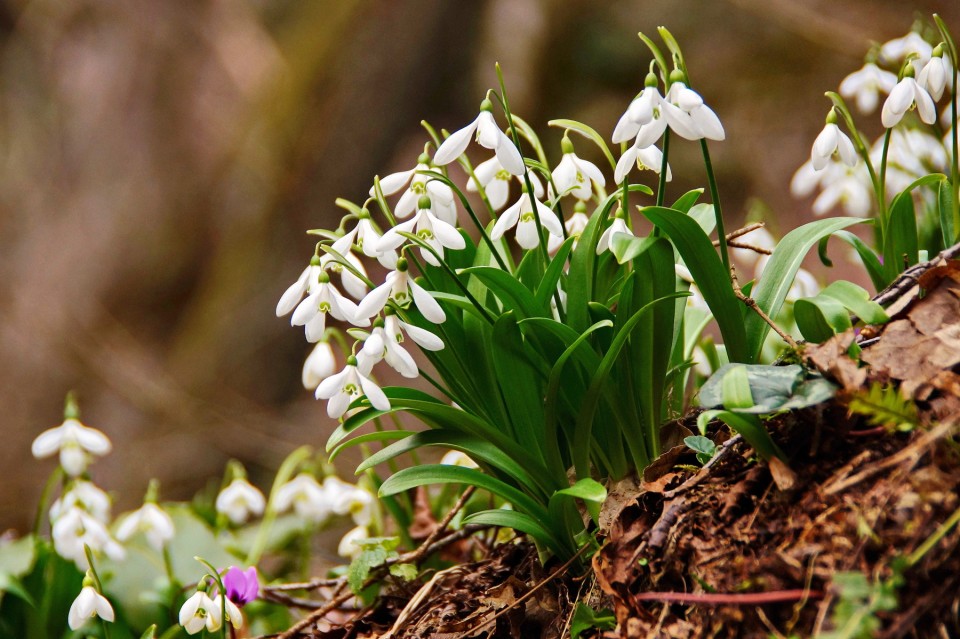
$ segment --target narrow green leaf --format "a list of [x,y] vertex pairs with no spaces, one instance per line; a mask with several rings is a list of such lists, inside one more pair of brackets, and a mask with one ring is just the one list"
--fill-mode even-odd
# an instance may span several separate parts
[[536,291],[535,297],[536,301],[536,307],[541,308],[549,308],[549,304],[551,299],[557,290],[557,286],[566,265],[567,258],[571,252],[576,238],[568,237],[561,245],[551,260]]
[[742,365],[732,365],[721,378],[722,405],[731,410],[750,408],[754,406],[754,400],[752,395],[746,367]]
[[[697,201],[704,192],[704,188],[699,188],[687,192],[675,201],[671,208],[685,213],[689,213],[690,209],[695,205]],[[711,209],[711,218],[713,218],[712,211],[712,205],[709,205]]]
[[821,343],[829,339],[838,333],[845,331],[851,327],[849,312],[842,303],[830,297],[818,296],[797,300],[794,305],[794,317],[800,332],[807,341],[814,343]]
[[328,461],[332,462],[346,449],[359,445],[374,442],[378,442],[402,439],[411,435],[415,434],[416,431],[402,430],[386,430],[382,431],[377,431],[358,436],[339,444],[329,452]]
[[952,186],[950,180],[944,180],[939,183],[937,201],[941,232],[944,247],[953,245],[956,240],[958,229],[960,229],[960,221],[954,219],[952,203]]
[[521,318],[547,314],[549,310],[538,306],[538,301],[531,291],[510,274],[500,269],[489,267],[472,267],[462,270],[461,274],[475,277],[484,283],[502,302],[505,310],[514,310]]
[[578,133],[594,142],[600,149],[608,160],[612,169],[616,168],[616,160],[607,145],[603,137],[595,130],[591,127],[587,125],[571,119],[554,119],[546,123],[550,126],[567,129]]
[[540,522],[525,513],[502,509],[477,512],[464,519],[464,524],[479,524],[509,528],[513,529],[528,535],[555,554],[562,557],[572,554],[573,550],[563,543]]
[[706,410],[698,416],[698,427],[701,433],[705,433],[707,424],[714,419],[720,419],[742,436],[747,443],[754,448],[765,461],[775,456],[785,462],[786,457],[772,439],[757,415],[735,413],[725,410]]
[[884,273],[888,283],[893,281],[900,273],[910,266],[917,263],[919,243],[916,214],[912,195],[906,191],[896,197],[890,207],[889,216],[884,238]]
[[611,251],[617,260],[619,264],[624,264],[634,259],[648,249],[658,238],[653,237],[639,238],[627,233],[614,233],[611,239]]
[[883,265],[870,247],[852,232],[840,230],[831,235],[821,238],[818,251],[822,263],[829,267],[834,266],[827,256],[827,243],[831,237],[836,237],[844,241],[855,249],[867,272],[876,291],[883,289],[886,284],[886,278],[883,271]]

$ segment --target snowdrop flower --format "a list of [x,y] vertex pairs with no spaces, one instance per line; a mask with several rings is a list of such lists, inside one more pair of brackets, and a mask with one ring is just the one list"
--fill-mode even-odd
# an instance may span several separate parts
[[51,534],[56,552],[62,557],[73,561],[80,569],[85,570],[89,568],[84,546],[88,546],[92,551],[105,553],[109,558],[119,561],[125,557],[125,550],[111,536],[104,525],[88,513],[79,508],[75,507],[69,509],[53,522]]
[[440,461],[440,465],[449,465],[470,468],[478,468],[478,465],[468,456],[460,451],[452,450],[443,455]]
[[[450,186],[421,172],[435,170],[430,164],[429,154],[423,153],[418,159],[418,163],[414,169],[390,174],[380,181],[381,190],[385,196],[393,195],[407,187],[394,209],[394,215],[401,219],[409,217],[414,212],[421,197],[428,196],[433,202],[435,215],[451,225],[456,225],[457,215],[454,193]],[[370,196],[375,196],[375,187],[370,188]],[[369,256],[375,256],[363,250]]]
[[947,85],[951,72],[949,61],[943,54],[942,45],[938,45],[933,55],[927,63],[921,69],[917,77],[917,84],[930,94],[934,101],[940,100]]
[[[551,235],[563,238],[563,229],[559,220],[552,210],[535,198],[531,203],[531,198],[525,188],[517,202],[503,212],[497,220],[490,234],[491,240],[498,240],[511,228],[516,227],[516,241],[523,249],[531,249],[537,247],[540,242],[536,219],[539,218],[541,227]],[[534,213],[534,202],[537,206]]]
[[[422,241],[433,249],[441,260],[444,256],[444,248],[458,250],[463,249],[466,245],[463,237],[452,224],[436,216],[432,206],[432,200],[427,196],[422,196],[418,204],[418,210],[415,216],[408,221],[397,225],[385,233],[378,242],[376,248],[379,252],[397,249],[409,239],[400,233],[415,234]],[[420,252],[424,260],[435,266],[441,265],[438,259],[430,250],[420,246]]]
[[427,350],[435,351],[444,349],[444,342],[428,331],[402,322],[394,313],[388,312],[386,319],[377,321],[373,330],[364,342],[364,346],[357,355],[358,369],[362,374],[367,375],[375,364],[382,360],[403,376],[409,378],[416,378],[419,374],[416,363],[410,355],[401,345],[404,340],[402,326],[413,340]]
[[352,560],[362,552],[362,549],[358,542],[369,538],[370,534],[365,526],[357,526],[346,533],[339,543],[337,553],[342,557]]
[[110,440],[100,431],[83,425],[77,418],[69,417],[60,426],[49,429],[40,434],[32,443],[31,452],[35,458],[42,459],[59,452],[60,464],[69,477],[77,477],[86,470],[93,455],[100,456],[106,455],[112,448]]
[[84,578],[82,590],[71,605],[68,615],[68,623],[71,629],[77,630],[95,616],[112,623],[115,619],[114,611],[109,601],[95,589],[93,580],[89,575]]
[[857,153],[852,142],[848,136],[840,130],[836,123],[837,117],[835,110],[831,109],[828,114],[824,128],[814,141],[811,152],[811,160],[814,169],[818,171],[824,169],[831,158],[837,154],[843,163],[851,167],[855,166],[858,161]]
[[199,590],[186,601],[179,611],[179,622],[184,628],[188,634],[195,634],[206,628],[208,632],[215,632],[220,629],[222,623],[221,610],[220,606],[215,604],[203,590]]
[[245,571],[236,566],[231,566],[222,579],[228,600],[235,603],[238,607],[242,607],[259,597],[259,579],[256,567],[251,566]]
[[241,612],[237,605],[228,598],[224,598],[223,594],[218,594],[211,600],[212,608],[218,611],[218,616],[220,612],[226,612],[226,617],[219,622],[218,627],[225,621],[231,623],[236,631],[243,627],[243,617]]
[[331,344],[325,340],[320,340],[315,346],[305,361],[302,372],[302,383],[304,387],[309,390],[315,389],[323,379],[333,374],[336,370],[336,359]]
[[883,44],[880,49],[880,58],[892,64],[897,63],[904,59],[910,55],[915,55],[919,60],[924,61],[930,58],[933,48],[918,32],[910,32],[905,36],[891,40]]
[[[564,222],[564,226],[567,236],[575,238],[572,249],[576,247],[579,238],[589,221],[589,217],[585,214],[586,206],[582,201],[578,201],[575,206],[574,212],[569,219]],[[548,239],[548,252],[552,254],[556,252],[564,241],[564,238],[550,235]]]
[[937,116],[935,105],[929,93],[919,85],[910,73],[910,68],[907,68],[908,75],[903,77],[893,89],[884,103],[881,113],[881,120],[884,128],[891,128],[897,125],[908,110],[916,108],[921,120],[928,125],[936,122]]
[[338,515],[350,515],[358,526],[367,526],[373,519],[373,510],[375,506],[375,499],[369,492],[355,485],[347,483],[335,476],[330,475],[326,478],[323,485],[324,489],[327,494],[333,512]]
[[833,163],[826,169],[829,173],[821,183],[823,189],[814,201],[812,208],[815,215],[823,215],[838,205],[842,205],[848,214],[859,217],[866,217],[870,212],[872,199],[872,187],[866,174],[865,170],[861,171],[862,167],[851,168],[838,163]]
[[654,111],[662,103],[662,97],[659,92],[657,79],[654,74],[648,73],[645,80],[645,88],[632,101],[617,123],[612,136],[612,141],[617,144],[629,141],[637,136],[642,126],[651,122],[654,117]]
[[840,84],[839,91],[842,96],[849,99],[854,98],[860,112],[866,114],[872,113],[878,104],[880,91],[889,94],[897,83],[896,75],[888,71],[881,69],[874,63],[867,63],[859,70],[847,76]]
[[[648,147],[661,137],[667,126],[686,139],[694,140],[703,137],[689,114],[670,101],[663,98],[657,89],[658,83],[656,76],[652,73],[648,73],[645,80],[645,88],[631,103],[616,125],[612,139],[613,143],[621,143],[636,138],[635,146],[640,149]],[[692,107],[692,103],[684,103]],[[709,114],[703,114],[708,118]]]
[[802,164],[795,173],[791,180],[790,187],[791,192],[796,198],[805,197],[813,193],[816,188],[821,185],[831,171],[834,164],[829,165],[827,171],[818,171],[814,169],[812,159]]
[[[305,294],[314,294],[319,291],[321,275],[325,271],[332,271],[340,274],[345,289],[356,298],[362,298],[367,292],[366,283],[349,269],[345,268],[332,254],[327,253],[322,256],[315,255],[296,281],[286,290],[279,300],[276,310],[277,318],[287,314],[296,308]],[[357,234],[357,229],[336,240],[331,248],[346,259],[355,269],[365,276],[366,272],[362,263],[351,251],[354,239]]]
[[265,506],[265,498],[261,491],[244,479],[239,477],[233,480],[227,487],[220,491],[215,502],[217,512],[226,516],[233,525],[243,524],[252,516],[259,516],[263,513]]
[[337,419],[344,415],[352,402],[362,394],[366,396],[372,406],[377,409],[385,411],[390,409],[390,404],[388,399],[381,389],[371,380],[357,370],[357,357],[349,356],[345,367],[341,372],[329,377],[319,384],[315,393],[316,399],[328,399],[327,412],[331,418]]
[[329,517],[331,510],[327,494],[317,480],[311,475],[307,473],[301,473],[278,489],[274,502],[274,506],[277,512],[284,512],[292,508],[299,517],[314,523],[321,523]]
[[444,166],[452,162],[462,155],[466,149],[472,136],[476,135],[476,140],[481,146],[494,151],[501,165],[513,175],[523,175],[525,168],[522,156],[512,140],[503,133],[495,122],[492,112],[492,103],[486,99],[481,104],[481,110],[478,116],[472,123],[450,135],[439,147],[434,157],[434,163],[439,166]]
[[401,257],[394,272],[388,273],[383,284],[372,290],[358,305],[358,317],[367,320],[381,311],[389,300],[401,308],[407,308],[412,302],[424,317],[434,323],[443,323],[446,317],[441,307],[431,294],[420,286],[409,276],[407,259]]
[[330,281],[329,275],[322,270],[317,277],[318,283],[315,290],[297,306],[291,318],[291,325],[304,326],[307,340],[312,343],[321,340],[326,329],[326,318],[328,314],[339,320],[361,326],[368,325],[367,321],[357,317],[357,306],[341,294]]
[[[509,195],[509,184],[512,179],[520,180],[523,184],[522,176],[515,176],[503,168],[496,156],[476,166],[472,175],[468,180],[466,186],[467,192],[478,192],[481,185],[493,210],[500,210],[507,202]],[[536,175],[531,172],[529,177],[534,189],[535,195],[539,198],[543,196],[543,187]]]
[[[640,148],[636,143],[626,150],[618,161],[615,170],[614,179],[616,183],[620,184],[635,165],[641,170],[651,170],[659,175],[661,170],[663,156],[661,151],[656,146],[652,145]],[[666,181],[672,181],[672,173],[668,163]]]
[[569,194],[580,200],[588,200],[592,196],[594,184],[599,188],[605,187],[605,179],[599,168],[591,162],[581,159],[575,154],[573,144],[567,136],[562,139],[561,147],[563,154],[562,159],[552,173],[554,185],[561,196]]
[[725,132],[718,117],[712,109],[706,105],[699,94],[686,86],[682,73],[675,70],[671,75],[672,83],[665,97],[666,101],[675,105],[683,112],[689,115],[695,133],[693,138],[684,134],[684,128],[676,126],[680,124],[687,126],[687,121],[677,122],[675,115],[670,115],[670,125],[678,134],[687,139],[699,139],[704,138],[722,142],[725,138]]
[[619,233],[624,233],[634,235],[627,225],[622,210],[619,210],[612,222],[603,233],[598,241],[596,250],[596,254],[599,255],[611,249],[611,243],[614,234]]
[[101,489],[88,480],[76,480],[70,484],[68,489],[62,496],[54,502],[50,509],[49,514],[51,521],[58,519],[61,515],[72,508],[79,508],[87,512],[100,522],[106,524],[110,517],[110,497]]
[[172,518],[155,503],[147,502],[142,505],[140,509],[129,514],[121,520],[116,532],[116,536],[118,540],[125,542],[138,533],[143,533],[148,543],[158,552],[162,552],[163,548],[173,537],[175,532]]
[[690,296],[686,297],[686,304],[688,308],[695,309],[710,314],[711,311],[704,298],[701,292],[694,281],[693,277],[688,268],[682,263],[675,264],[675,273],[678,278],[686,283]]

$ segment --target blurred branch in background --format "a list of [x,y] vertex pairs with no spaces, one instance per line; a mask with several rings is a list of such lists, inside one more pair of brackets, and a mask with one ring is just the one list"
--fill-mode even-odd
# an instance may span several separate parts
[[[149,476],[159,476],[169,498],[185,498],[221,471],[228,456],[271,471],[297,443],[322,444],[333,425],[298,382],[307,347],[299,334],[273,315],[277,298],[308,261],[314,246],[301,229],[336,225],[335,197],[362,200],[374,175],[409,168],[425,142],[420,119],[451,129],[468,122],[494,78],[493,61],[503,64],[514,107],[538,128],[551,117],[574,117],[609,135],[623,105],[640,88],[647,60],[635,32],[667,23],[697,64],[690,72],[727,126],[728,141],[718,147],[716,161],[729,215],[739,222],[749,193],[765,200],[787,227],[808,214],[786,193],[790,175],[806,156],[827,108],[822,93],[855,67],[871,39],[902,35],[917,12],[939,11],[955,24],[960,13],[954,3],[850,0],[802,3],[741,0],[710,4],[689,0],[602,3],[550,0],[451,2],[435,0],[194,1],[8,1],[0,15],[3,45],[0,61],[0,364],[0,409],[8,444],[0,451],[0,464],[11,470],[0,494],[0,522],[23,529],[48,466],[29,458],[29,443],[40,430],[58,422],[62,398],[70,387],[80,391],[87,420],[112,436],[118,451],[96,469],[104,485],[118,487],[124,507],[139,499]],[[680,149],[671,162],[688,162]]]

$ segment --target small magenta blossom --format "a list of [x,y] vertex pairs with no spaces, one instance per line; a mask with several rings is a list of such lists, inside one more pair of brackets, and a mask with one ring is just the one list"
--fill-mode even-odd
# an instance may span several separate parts
[[241,608],[258,597],[260,588],[257,568],[252,566],[243,571],[238,566],[231,566],[227,572],[223,577],[223,583],[227,594],[227,598]]

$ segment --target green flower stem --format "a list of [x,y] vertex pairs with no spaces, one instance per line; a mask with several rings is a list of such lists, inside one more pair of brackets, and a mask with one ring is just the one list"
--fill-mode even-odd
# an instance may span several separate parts
[[916,549],[908,556],[907,560],[910,567],[914,566],[948,534],[960,521],[960,509],[956,509],[950,517],[939,526],[936,531],[932,534]]
[[172,614],[176,609],[177,600],[181,585],[177,579],[173,568],[172,559],[169,549],[169,546],[165,543],[162,550],[162,557],[164,565],[164,569],[167,576],[170,596],[170,609]]
[[721,207],[717,185],[708,149],[707,141],[701,138],[700,142],[715,215],[720,251],[720,255],[728,277],[730,273],[730,263]]
[[[440,264],[443,269],[447,271],[458,287],[465,296],[477,309],[480,313],[482,317],[492,325],[495,321],[469,290],[463,283],[454,271],[431,246],[426,243],[417,236],[409,233],[400,232],[399,234],[411,240],[423,249],[428,251],[433,254]],[[425,272],[419,262],[415,262],[421,273]],[[416,259],[408,252],[408,256],[414,260]],[[404,248],[411,248],[409,245]]]
[[64,473],[62,467],[58,465],[51,474],[46,483],[42,492],[36,512],[32,529],[35,536],[39,535],[44,517],[48,509],[53,490],[57,483],[61,482],[64,478]]
[[[90,548],[87,544],[84,544],[84,551],[89,567],[89,573],[93,578],[97,592],[101,595],[105,594],[104,593],[102,582],[96,570],[93,554]],[[110,631],[108,623],[106,620],[101,618],[101,624],[103,628],[105,639],[110,639]]]
[[[656,199],[656,206],[664,206],[667,173],[670,136],[670,131],[669,127],[664,130],[662,148],[662,159]],[[716,197],[712,195],[716,202]]]
[[193,558],[209,569],[209,575],[216,581],[221,598],[221,625],[220,634],[222,639],[226,639],[227,626],[232,624],[227,623],[226,606],[226,590],[222,581],[222,577],[216,568],[211,564],[198,556]]
[[[952,145],[951,177],[952,215],[957,233],[955,240],[960,236],[960,157],[957,126],[958,112],[958,100],[956,82],[952,82],[951,95],[951,117]],[[953,72],[956,73],[960,59],[956,44],[945,24],[938,14],[934,14],[933,18],[946,44],[951,59]]]
[[[879,176],[879,191],[878,196],[879,200],[879,220],[880,218],[881,239],[884,235],[883,230],[885,230],[888,222],[887,218],[886,193],[886,172],[887,166],[889,145],[892,133],[892,129],[887,129],[884,138],[881,159],[881,164]],[[879,248],[882,250],[883,245],[881,240]]]
[[254,541],[246,558],[246,565],[253,566],[258,563],[266,547],[270,531],[277,518],[277,513],[274,507],[276,496],[280,488],[290,480],[298,466],[312,455],[312,451],[309,446],[301,446],[290,453],[280,466],[272,486],[265,510],[265,514],[260,524]]

